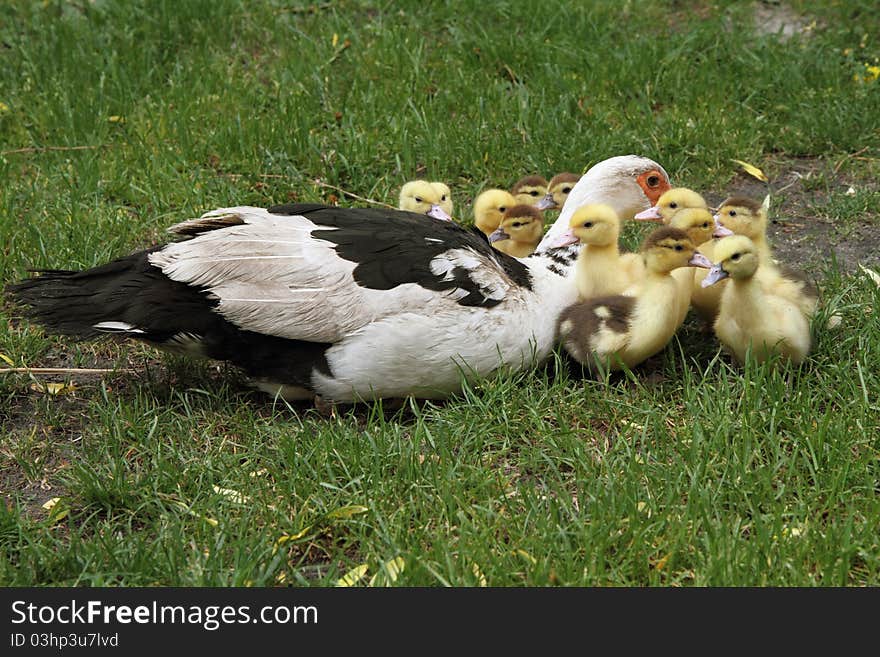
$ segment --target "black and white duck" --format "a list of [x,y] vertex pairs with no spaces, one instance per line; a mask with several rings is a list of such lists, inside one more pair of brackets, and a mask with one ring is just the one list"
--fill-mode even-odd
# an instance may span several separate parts
[[[7,288],[12,297],[28,307],[28,315],[51,332],[88,340],[106,335],[141,340],[161,348],[231,362],[248,374],[259,388],[290,400],[313,398],[339,402],[395,397],[443,398],[460,389],[463,379],[485,376],[500,368],[522,369],[542,362],[555,346],[558,318],[578,297],[571,271],[577,248],[546,246],[527,258],[518,259],[499,252],[474,231],[449,222],[399,210],[294,204],[266,208],[224,207],[170,228],[180,240],[144,250],[85,271],[49,270]],[[652,205],[670,183],[659,164],[639,156],[620,156],[596,164],[575,187],[556,223],[567,229],[573,202],[605,201],[626,217]]]

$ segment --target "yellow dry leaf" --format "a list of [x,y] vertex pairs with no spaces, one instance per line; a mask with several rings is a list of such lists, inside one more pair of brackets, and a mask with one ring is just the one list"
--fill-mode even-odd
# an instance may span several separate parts
[[472,571],[474,575],[477,579],[479,587],[487,587],[487,580],[485,576],[482,572],[478,564],[474,563],[472,565]]
[[328,513],[326,517],[333,519],[341,519],[350,518],[356,515],[365,513],[369,510],[368,507],[360,505],[348,505],[336,509]]
[[31,389],[37,392],[42,392],[51,395],[55,395],[64,394],[75,391],[77,387],[74,383],[61,383],[51,382],[43,384],[37,382],[31,384],[30,389]]
[[536,560],[532,555],[526,551],[522,549],[516,549],[514,552],[523,558],[531,564],[534,565],[538,562]]
[[117,115],[112,115],[107,118],[108,122],[113,123],[125,124],[125,119],[123,116]]
[[222,488],[214,484],[213,488],[214,492],[219,494],[227,498],[231,501],[238,504],[244,504],[250,502],[250,498],[235,490],[226,488]]
[[10,110],[9,106],[6,103],[0,102],[0,114],[3,114],[9,112]]
[[372,577],[369,583],[369,587],[374,587],[379,585],[383,585],[387,586],[396,581],[405,568],[405,560],[399,556],[386,562],[380,566],[380,570]]
[[332,36],[332,40],[331,44],[334,49],[337,46],[339,39],[338,35],[339,34],[335,33]]
[[4,361],[6,363],[10,366],[14,366],[14,363],[12,359],[8,356],[6,354],[0,353],[0,360]]
[[42,508],[48,511],[48,515],[47,520],[49,524],[54,524],[68,516],[70,510],[67,504],[60,497],[56,497],[50,499],[42,505]]
[[386,571],[391,582],[396,581],[396,580],[405,568],[405,560],[399,556],[384,563],[383,566]]
[[875,271],[860,264],[859,265],[860,269],[873,281],[876,286],[880,287],[880,275]]
[[366,574],[369,568],[367,564],[361,564],[352,569],[336,582],[336,587],[351,587],[357,584]]
[[287,577],[286,573],[282,571],[276,576],[275,581],[278,583],[282,584],[286,582],[287,581]]
[[736,159],[732,159],[732,161],[738,164],[742,167],[745,172],[763,182],[770,182],[766,176],[762,170],[755,166],[744,161]]
[[662,557],[654,563],[654,568],[657,570],[663,570],[671,555],[671,552]]
[[199,518],[205,521],[210,525],[215,527],[219,525],[219,522],[215,519],[199,514],[184,503],[180,501],[175,501],[176,505],[194,517]]
[[287,542],[295,541],[303,537],[311,530],[311,526],[308,526],[300,531],[294,534],[283,534],[276,540],[275,545],[275,551],[280,547]]

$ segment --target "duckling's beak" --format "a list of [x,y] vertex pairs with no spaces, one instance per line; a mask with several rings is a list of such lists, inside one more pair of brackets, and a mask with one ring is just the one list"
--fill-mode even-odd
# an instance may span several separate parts
[[727,272],[723,270],[721,264],[716,264],[711,266],[708,273],[701,283],[702,288],[708,287],[721,280],[730,276]]
[[504,231],[503,227],[500,227],[494,231],[488,237],[489,242],[492,243],[503,240],[510,239],[510,236]]
[[688,265],[691,266],[709,269],[713,266],[711,262],[708,258],[698,251],[696,250],[688,262]]
[[533,206],[542,211],[558,207],[558,206],[552,194],[548,193],[540,200]]
[[715,229],[713,233],[713,238],[719,238],[729,236],[734,234],[732,231],[724,226],[719,222],[718,215],[714,215],[715,223]]
[[572,229],[568,229],[557,237],[550,245],[550,248],[558,248],[568,246],[576,243],[580,240],[575,235]]
[[662,220],[658,205],[652,207],[639,213],[634,215],[633,219],[643,221],[660,221]]
[[432,204],[431,209],[425,213],[432,218],[448,221],[452,221],[452,217],[447,213],[438,205]]

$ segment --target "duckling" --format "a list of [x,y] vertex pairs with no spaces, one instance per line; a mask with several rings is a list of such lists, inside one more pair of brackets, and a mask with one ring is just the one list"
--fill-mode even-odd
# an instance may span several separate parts
[[688,188],[682,187],[677,187],[664,192],[653,207],[634,215],[634,219],[646,221],[659,221],[668,226],[673,213],[685,208],[694,208],[709,209],[705,199],[698,193]]
[[547,193],[535,206],[542,210],[555,209],[562,208],[569,194],[574,186],[580,179],[580,175],[568,172],[564,172],[555,175],[550,181],[547,186]]
[[515,198],[517,204],[535,205],[547,193],[548,187],[547,181],[543,176],[537,175],[531,175],[523,177],[519,180],[511,187],[510,192]]
[[[727,281],[723,280],[710,287],[704,287],[702,283],[707,273],[706,269],[697,269],[693,272],[692,280],[690,306],[706,323],[709,331],[717,315],[721,296]],[[732,231],[720,224],[717,214],[713,216],[714,228],[711,239],[700,244],[698,250],[711,260],[714,256],[714,249],[719,239],[733,235]],[[672,220],[676,222],[676,216]]]
[[715,219],[723,226],[736,234],[748,236],[759,251],[763,263],[768,263],[772,261],[772,254],[767,238],[767,232],[769,205],[770,198],[768,194],[762,203],[744,196],[732,196],[721,203],[715,215]]
[[[768,194],[761,203],[748,197],[736,196],[726,199],[719,207],[715,217],[719,229],[717,235],[726,230],[738,235],[743,235],[751,239],[759,254],[762,266],[775,271],[778,278],[775,293],[784,296],[791,302],[802,307],[802,311],[810,315],[814,312],[818,295],[815,286],[803,272],[776,261],[773,257],[772,251],[767,239],[767,230],[770,198]],[[726,284],[724,280],[701,293],[697,293],[698,300],[698,312],[711,323],[717,315],[722,291]],[[700,284],[705,276],[705,272],[699,272],[695,277],[695,284]],[[714,259],[712,252],[706,252],[707,257]],[[717,291],[709,292],[720,286]]]
[[620,254],[618,244],[620,228],[620,218],[613,208],[606,204],[588,204],[581,207],[572,215],[570,226],[575,237],[584,245],[578,255],[575,266],[575,279],[581,300],[602,296],[620,294],[644,274],[644,266],[641,255],[636,253]]
[[424,214],[439,219],[452,221],[453,203],[449,187],[441,182],[431,182],[423,180],[414,180],[408,182],[401,187],[399,198],[399,209]]
[[[686,207],[675,212],[671,215],[669,225],[684,231],[697,247],[700,253],[709,258],[713,244],[712,239],[716,233],[717,227],[711,212],[707,208],[691,207]],[[706,270],[702,268],[680,268],[673,271],[672,274],[679,286],[679,307],[678,326],[683,323],[691,306],[698,295],[695,285],[695,277],[700,276],[700,282]],[[698,288],[704,295],[708,297],[708,290]]]
[[810,320],[812,313],[804,310],[815,306],[814,298],[802,298],[799,304],[791,299],[791,282],[781,277],[776,269],[763,260],[761,247],[745,235],[734,235],[721,239],[715,246],[715,263],[701,284],[707,287],[729,277],[730,282],[722,293],[718,315],[714,323],[714,331],[719,340],[739,363],[744,363],[749,350],[758,363],[778,354],[796,364],[805,360],[811,347]]
[[543,213],[534,206],[526,204],[517,204],[507,210],[498,228],[489,237],[489,242],[498,250],[515,257],[522,258],[532,254],[540,241],[543,234]]
[[505,190],[501,189],[488,189],[479,194],[474,202],[473,210],[476,227],[487,235],[492,234],[499,226],[505,212],[510,208],[517,204],[513,195]]
[[644,277],[621,294],[594,298],[571,305],[561,314],[558,326],[563,345],[574,358],[591,369],[612,369],[632,368],[663,349],[674,334],[677,327],[679,289],[670,272],[679,267],[692,266],[708,267],[712,264],[701,254],[687,234],[676,228],[660,227],[648,235],[641,248],[646,271]]

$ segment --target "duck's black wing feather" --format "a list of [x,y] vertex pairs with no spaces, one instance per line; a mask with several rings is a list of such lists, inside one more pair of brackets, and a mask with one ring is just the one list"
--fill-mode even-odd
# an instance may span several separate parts
[[357,284],[371,289],[388,290],[405,283],[415,283],[429,290],[442,291],[457,289],[467,292],[456,301],[465,306],[490,306],[501,302],[497,295],[487,294],[485,277],[474,270],[494,267],[518,287],[531,290],[532,282],[528,269],[522,262],[492,248],[487,240],[456,224],[404,211],[369,208],[341,208],[311,204],[290,204],[268,208],[269,213],[280,215],[301,215],[322,227],[311,232],[312,237],[333,243],[335,252],[343,259],[357,264],[352,276]]

